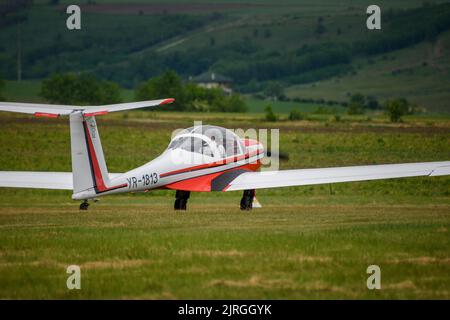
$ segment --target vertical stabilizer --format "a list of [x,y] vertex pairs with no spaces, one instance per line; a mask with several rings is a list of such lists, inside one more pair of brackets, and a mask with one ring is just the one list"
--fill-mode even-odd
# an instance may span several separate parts
[[100,138],[94,116],[85,116],[80,112],[73,112],[70,116],[71,150],[74,193],[85,191],[90,189],[94,189],[96,193],[108,191],[116,187],[110,188],[110,181],[104,156]]

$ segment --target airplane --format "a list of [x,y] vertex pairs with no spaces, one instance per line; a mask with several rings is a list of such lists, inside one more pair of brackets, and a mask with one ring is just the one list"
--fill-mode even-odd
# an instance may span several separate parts
[[272,171],[258,171],[261,166],[261,160],[265,155],[264,147],[259,141],[246,138],[240,138],[230,130],[221,127],[207,125],[195,126],[184,130],[175,135],[164,152],[158,157],[139,167],[123,173],[109,173],[107,168],[95,117],[113,112],[146,107],[159,106],[172,103],[174,98],[97,106],[82,106],[0,102],[0,111],[5,111],[32,114],[37,117],[54,118],[68,116],[70,123],[71,151],[72,172],[44,172],[0,171],[0,187],[57,189],[72,190],[72,199],[81,201],[80,210],[88,210],[89,202],[103,196],[131,192],[143,192],[160,189],[170,189],[175,190],[174,210],[186,210],[190,192],[235,191],[244,191],[240,204],[241,210],[249,210],[254,207],[255,193],[256,189],[298,186],[421,176],[439,176],[450,175],[450,161],[372,165]]

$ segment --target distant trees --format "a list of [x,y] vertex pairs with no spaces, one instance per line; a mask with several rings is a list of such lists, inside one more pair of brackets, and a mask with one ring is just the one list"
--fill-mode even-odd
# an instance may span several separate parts
[[4,98],[2,95],[2,91],[4,87],[4,80],[3,82],[2,78],[0,78],[0,101],[5,99]]
[[364,109],[370,109],[374,110],[376,109],[380,109],[381,107],[378,101],[375,97],[371,96],[365,96],[359,93],[354,93],[356,94],[351,95],[348,104],[348,108],[347,113],[351,115],[361,114],[364,113]]
[[267,85],[264,91],[264,95],[268,98],[272,99],[273,100],[278,100],[283,98],[284,96],[284,91],[282,86],[279,82],[271,81],[267,84]]
[[0,2],[0,27],[4,27],[10,25],[12,25],[23,22],[28,18],[24,10],[32,5],[33,1],[31,0],[5,0]]
[[247,107],[243,99],[238,94],[227,95],[219,88],[213,88],[211,89],[200,87],[193,83],[184,83],[179,75],[173,71],[167,71],[160,75],[140,84],[137,88],[135,94],[137,100],[147,100],[172,97],[176,99],[174,104],[171,110],[190,111],[202,111],[206,112],[210,111],[221,112],[246,112]]
[[384,25],[382,30],[386,29],[386,32],[379,33],[364,40],[356,41],[353,45],[353,50],[356,54],[360,53],[367,54],[377,54],[401,49],[415,44],[425,40],[432,40],[440,33],[450,28],[450,4],[445,3],[437,5],[429,5],[405,11],[391,12],[387,18],[390,22],[385,29]]
[[399,122],[401,121],[403,116],[409,114],[407,113],[412,113],[412,109],[409,103],[406,99],[402,98],[398,98],[400,99],[393,99],[386,101],[385,105],[384,105],[386,112],[389,117],[391,122]]
[[361,94],[358,93],[351,96],[347,112],[349,115],[353,115],[362,114],[364,111],[365,97]]
[[47,100],[52,103],[83,105],[90,105],[111,104],[121,102],[120,87],[115,83],[107,81],[98,80],[94,75],[86,73],[80,74],[79,75],[68,73],[63,74],[55,74],[44,80],[42,84],[40,95]]
[[[207,33],[202,41],[186,50],[176,47],[166,51],[144,50],[161,44],[177,35],[183,34],[223,18],[222,14],[199,15],[171,14],[170,19],[164,14],[141,17],[121,16],[111,25],[109,15],[99,15],[90,31],[76,37],[71,33],[61,32],[59,28],[46,28],[45,21],[34,14],[34,6],[31,10],[30,23],[36,24],[36,30],[48,30],[38,37],[32,37],[34,28],[26,27],[22,29],[23,39],[27,39],[22,61],[24,78],[42,78],[59,71],[93,70],[98,77],[110,79],[130,88],[171,68],[184,77],[198,74],[212,67],[219,72],[233,79],[240,92],[262,92],[268,81],[275,81],[291,84],[309,83],[342,75],[352,71],[351,61],[356,58],[388,52],[416,44],[422,41],[432,41],[439,34],[450,29],[450,3],[442,3],[414,9],[392,11],[384,16],[383,32],[373,33],[355,33],[355,37],[342,39],[334,34],[346,33],[347,27],[355,27],[350,20],[348,25],[340,25],[331,31],[325,15],[310,21],[310,33],[314,35],[329,34],[326,40],[301,42],[285,47],[267,40],[286,29],[275,22],[251,28],[239,36],[219,39],[215,33]],[[3,39],[15,39],[18,30],[6,26],[18,23],[18,13],[24,14],[32,0],[0,1],[0,24]],[[4,41],[0,45],[0,71],[8,80],[16,76],[16,45],[9,45]],[[57,3],[57,0],[46,0],[41,3]],[[145,37],[137,36],[145,29]],[[58,15],[55,9],[47,14]],[[134,55],[135,51],[143,54]]]

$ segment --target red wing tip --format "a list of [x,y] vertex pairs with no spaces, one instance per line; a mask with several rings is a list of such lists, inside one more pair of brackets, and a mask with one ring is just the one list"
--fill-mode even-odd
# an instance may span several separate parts
[[39,117],[56,118],[60,115],[59,114],[47,113],[36,112],[35,111],[34,116]]
[[173,98],[167,98],[169,99],[164,99],[159,105],[169,104],[174,102],[176,100]]
[[84,116],[88,117],[92,116],[103,115],[108,114],[108,111],[106,110],[101,111],[88,113],[84,113]]

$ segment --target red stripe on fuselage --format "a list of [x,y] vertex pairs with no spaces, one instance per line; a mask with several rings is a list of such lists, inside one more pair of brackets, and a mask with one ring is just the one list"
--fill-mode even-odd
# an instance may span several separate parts
[[91,168],[93,172],[93,177],[95,180],[95,187],[96,191],[100,192],[104,192],[109,191],[127,186],[127,184],[120,185],[109,188],[105,185],[100,167],[93,144],[92,140],[86,121],[83,121],[86,136],[88,151],[89,156],[91,164]]
[[255,156],[262,154],[261,150],[256,150],[249,153],[243,154],[244,155],[230,157],[222,160],[210,163],[195,166],[172,171],[165,173],[160,174],[160,177],[164,177],[177,174],[193,171],[204,169],[207,169],[235,162]]

